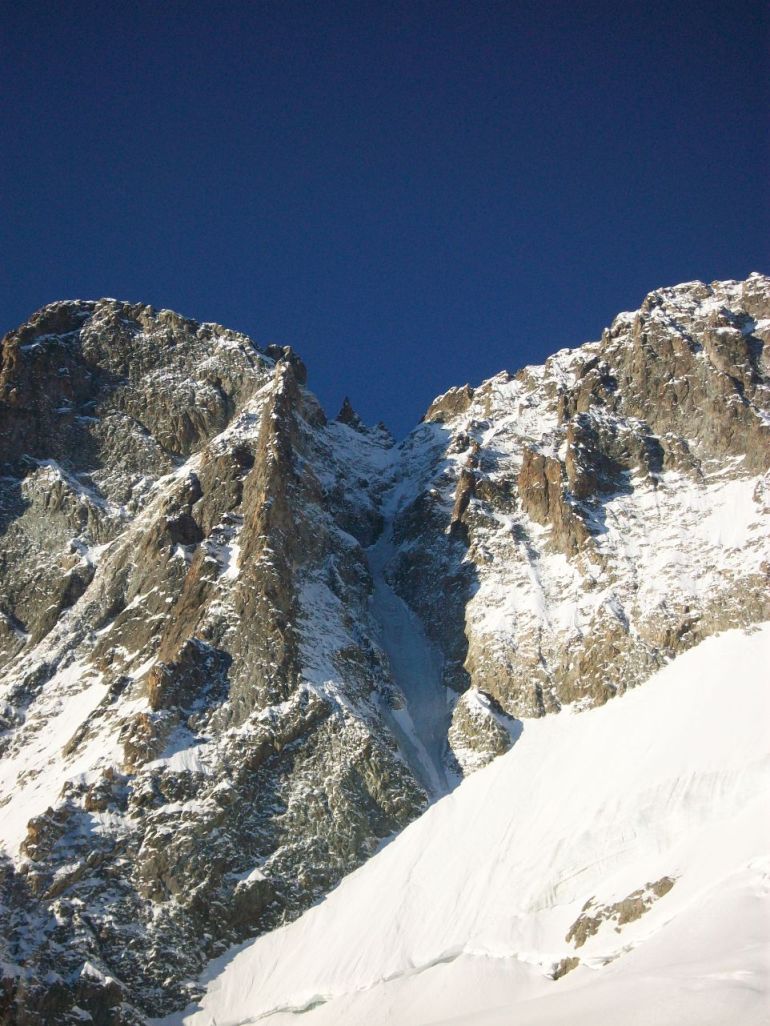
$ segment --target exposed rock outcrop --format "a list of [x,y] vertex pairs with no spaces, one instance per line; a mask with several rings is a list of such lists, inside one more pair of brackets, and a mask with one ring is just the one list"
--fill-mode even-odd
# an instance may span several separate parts
[[[141,307],[106,301],[49,307],[3,343],[4,531],[0,540],[4,723],[2,757],[17,787],[2,796],[3,838],[15,860],[2,894],[8,918],[20,925],[7,936],[2,956],[19,973],[7,987],[5,1022],[69,1022],[78,1008],[98,1022],[132,1023],[185,1002],[205,961],[234,942],[297,914],[423,808],[427,797],[402,758],[380,709],[400,700],[368,615],[369,577],[364,549],[345,529],[354,522],[365,539],[378,531],[377,499],[357,483],[393,442],[383,431],[331,425],[304,386],[305,368],[289,350],[262,352],[244,336]],[[63,981],[56,993],[44,982],[53,972]]]
[[675,879],[665,876],[636,890],[620,901],[609,904],[596,903],[595,899],[590,899],[584,906],[579,917],[571,926],[565,938],[568,943],[572,943],[576,949],[584,945],[588,938],[596,934],[605,923],[614,923],[614,929],[619,933],[623,926],[640,918],[651,908],[654,903],[669,892],[675,884]]

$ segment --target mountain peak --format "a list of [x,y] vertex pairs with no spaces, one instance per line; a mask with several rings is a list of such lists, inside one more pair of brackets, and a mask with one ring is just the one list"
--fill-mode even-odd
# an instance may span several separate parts
[[337,422],[342,423],[357,430],[363,430],[365,426],[351,404],[349,398],[345,395],[340,409],[335,419]]
[[[331,423],[306,385],[304,366],[290,347],[259,347],[245,335],[142,305],[103,300],[51,304],[5,338],[0,356],[0,834],[4,855],[0,893],[7,929],[0,945],[6,975],[0,993],[13,1026],[31,1015],[60,1026],[82,1013],[115,1026],[131,1026],[178,1009],[199,992],[189,981],[229,947],[297,916],[438,798],[520,743],[537,720],[598,707],[649,680],[660,668],[713,635],[770,620],[770,280],[756,274],[744,282],[694,283],[653,292],[637,311],[617,317],[599,341],[554,354],[543,364],[450,390],[433,402],[423,423],[397,446],[383,428],[366,429],[347,398]],[[674,873],[668,867],[601,902],[609,910],[640,887]]]

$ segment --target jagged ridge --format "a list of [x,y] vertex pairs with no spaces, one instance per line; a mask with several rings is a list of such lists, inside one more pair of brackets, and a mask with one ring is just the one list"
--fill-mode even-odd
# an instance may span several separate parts
[[[429,798],[510,746],[520,731],[515,718],[599,703],[646,678],[669,657],[718,629],[767,619],[770,281],[756,274],[743,283],[688,284],[650,294],[638,313],[619,315],[599,342],[554,355],[545,365],[447,393],[433,403],[424,422],[398,447],[383,428],[365,429],[348,403],[331,423],[305,386],[305,368],[290,350],[261,350],[245,336],[147,307],[108,300],[49,306],[4,340],[0,370],[0,662],[3,667],[0,748],[6,962],[0,1022],[22,1022],[20,1008],[55,1025],[86,1014],[105,1024],[132,1023],[184,1003],[203,964],[231,943],[293,917],[422,810]],[[406,631],[413,662],[435,681],[427,689],[395,658],[393,637]]]

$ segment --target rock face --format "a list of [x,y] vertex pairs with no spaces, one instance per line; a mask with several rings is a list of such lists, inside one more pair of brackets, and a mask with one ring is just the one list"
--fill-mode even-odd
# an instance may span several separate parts
[[[401,547],[391,572],[402,595],[421,613],[429,633],[445,654],[445,684],[463,693],[469,685],[512,717],[540,716],[575,702],[581,708],[599,703],[643,681],[667,659],[714,632],[770,617],[768,518],[770,510],[770,281],[754,274],[746,282],[692,283],[651,293],[637,312],[620,314],[598,342],[557,353],[543,365],[497,376],[474,389],[454,389],[433,403],[423,424],[403,446],[403,474],[411,479],[409,498],[396,514],[394,529]],[[499,743],[482,739],[465,699],[457,704],[449,740],[463,764],[494,756]]]
[[279,923],[318,897],[423,808],[428,798],[401,756],[384,717],[400,701],[368,611],[371,582],[363,548],[380,530],[377,502],[358,482],[393,443],[383,434],[330,423],[302,383],[304,372],[292,353],[262,353],[244,336],[161,312],[107,301],[49,307],[4,341],[2,371],[3,532],[0,541],[0,649],[3,661],[0,831],[9,857],[3,868],[3,959],[16,967],[6,983],[0,1022],[71,1022],[82,1012],[100,1023],[137,1022],[189,1000],[188,986],[209,959],[234,942]]
[[348,401],[330,423],[306,386],[306,368],[289,348],[260,349],[243,335],[150,308],[111,301],[54,303],[4,339],[0,364],[0,888],[1,1024],[137,1024],[188,1002],[207,959],[298,914],[424,809],[427,801],[516,742],[520,718],[595,705],[643,681],[667,659],[716,631],[770,617],[770,280],[754,274],[745,283],[693,283],[651,293],[638,312],[618,316],[599,341],[436,399],[420,426],[398,446],[383,427],[365,428]]

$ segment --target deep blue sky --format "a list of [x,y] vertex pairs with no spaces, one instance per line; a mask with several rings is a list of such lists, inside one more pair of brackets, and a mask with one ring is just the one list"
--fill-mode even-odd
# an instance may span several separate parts
[[310,383],[332,414],[346,392],[367,421],[383,418],[399,434],[415,423],[435,393],[537,360],[563,346],[596,337],[618,310],[634,308],[653,287],[698,277],[709,281],[769,269],[768,32],[765,2],[592,3],[588,2],[410,2],[130,3],[6,3],[0,23],[3,95],[0,111],[0,334],[52,299],[108,295],[151,303],[249,332],[259,343],[293,344],[309,365]]

